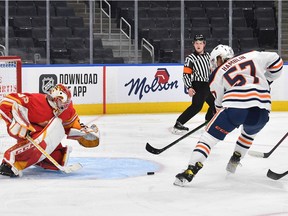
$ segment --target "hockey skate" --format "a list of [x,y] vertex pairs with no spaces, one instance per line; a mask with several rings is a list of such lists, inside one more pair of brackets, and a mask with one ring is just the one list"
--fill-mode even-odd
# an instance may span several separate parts
[[194,177],[203,166],[204,165],[200,162],[198,162],[194,165],[189,165],[187,169],[183,172],[176,175],[176,179],[174,183],[174,185],[180,186],[182,187],[186,185],[187,183],[191,182]]
[[16,175],[12,170],[11,166],[4,162],[0,165],[0,175],[12,177],[17,177],[20,175]]
[[182,134],[185,132],[190,130],[189,129],[189,128],[184,126],[179,122],[177,121],[172,129],[172,133],[175,134],[179,134],[177,135]]
[[241,154],[239,152],[235,151],[231,157],[227,165],[226,170],[231,173],[235,173],[236,169],[238,165],[242,165],[240,163]]

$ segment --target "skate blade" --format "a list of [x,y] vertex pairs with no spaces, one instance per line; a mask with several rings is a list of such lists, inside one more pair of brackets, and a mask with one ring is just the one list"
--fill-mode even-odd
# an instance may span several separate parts
[[171,129],[170,127],[170,132],[175,135],[183,135],[189,131],[180,130],[176,129],[173,127]]
[[188,181],[185,179],[179,180],[181,179],[176,178],[173,184],[176,186],[184,187],[184,186],[188,184]]

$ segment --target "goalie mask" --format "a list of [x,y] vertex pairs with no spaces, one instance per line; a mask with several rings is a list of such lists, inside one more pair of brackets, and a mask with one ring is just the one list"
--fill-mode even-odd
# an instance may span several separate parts
[[47,98],[48,102],[53,109],[54,115],[59,115],[66,109],[67,109],[71,102],[71,93],[69,89],[62,84],[57,84],[57,85],[50,89],[48,95],[47,93]]
[[219,44],[219,45],[215,47],[212,51],[210,55],[210,66],[213,72],[218,66],[217,65],[217,57],[220,57],[223,63],[229,59],[234,57],[234,52],[232,48],[226,45]]

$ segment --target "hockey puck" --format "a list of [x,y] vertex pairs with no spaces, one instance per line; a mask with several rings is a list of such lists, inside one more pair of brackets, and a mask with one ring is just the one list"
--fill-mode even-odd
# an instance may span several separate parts
[[147,175],[154,175],[156,173],[152,172],[147,172]]

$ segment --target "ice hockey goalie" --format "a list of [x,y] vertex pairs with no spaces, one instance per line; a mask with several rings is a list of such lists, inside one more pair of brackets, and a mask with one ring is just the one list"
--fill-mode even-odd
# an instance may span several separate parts
[[66,134],[68,139],[78,140],[79,144],[88,148],[99,146],[99,131],[96,125],[86,126],[80,123],[80,119],[73,106],[70,90],[62,84],[58,84],[51,88],[48,94],[32,93],[12,93],[3,98],[0,103],[0,112],[2,119],[6,122],[8,134],[17,140],[16,144],[5,151],[3,160],[0,166],[0,174],[5,176],[16,177],[22,175],[22,170],[34,165],[51,170],[58,170],[58,168],[52,163],[31,143],[26,139],[28,135],[62,166],[66,166],[71,150],[71,146],[62,146],[61,142]]

